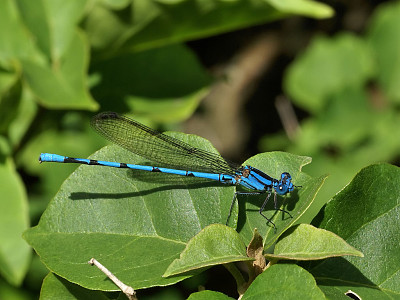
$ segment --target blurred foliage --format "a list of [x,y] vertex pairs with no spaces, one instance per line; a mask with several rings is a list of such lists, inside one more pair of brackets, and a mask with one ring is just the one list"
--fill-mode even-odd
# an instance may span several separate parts
[[[41,288],[41,299],[60,297],[79,299],[119,297],[116,293],[93,292],[75,284],[93,288],[102,288],[80,274],[74,274],[76,266],[60,263],[61,258],[54,248],[75,259],[70,247],[85,253],[88,249],[79,248],[81,237],[90,246],[96,245],[96,238],[90,243],[81,231],[83,222],[98,230],[95,222],[103,219],[94,216],[91,224],[87,209],[65,208],[60,187],[64,181],[66,190],[79,186],[66,179],[77,167],[72,165],[39,165],[37,159],[41,152],[50,152],[79,157],[87,157],[106,144],[89,128],[90,118],[94,111],[111,110],[134,116],[141,122],[154,126],[183,122],[192,115],[215,81],[185,42],[220,34],[297,15],[315,18],[332,17],[333,10],[324,4],[312,1],[238,0],[120,0],[116,1],[106,0],[5,0],[0,3],[0,299],[36,299]],[[328,204],[326,211],[319,209],[348,183],[362,167],[378,161],[395,161],[400,149],[400,118],[398,114],[400,69],[400,39],[399,2],[391,2],[376,9],[366,32],[358,36],[346,31],[331,37],[317,36],[287,69],[284,85],[285,92],[296,106],[307,113],[292,140],[282,133],[263,138],[259,143],[263,151],[281,149],[314,159],[304,169],[312,178],[299,171],[309,160],[303,157],[280,154],[261,155],[248,160],[271,170],[277,177],[283,166],[293,172],[305,188],[287,199],[300,198],[301,208],[297,207],[293,219],[278,220],[281,230],[276,236],[257,214],[259,203],[245,197],[235,209],[238,235],[230,237],[240,244],[240,238],[248,244],[255,226],[261,230],[266,249],[291,225],[303,222],[309,224],[317,213],[321,213],[314,223],[339,235],[371,258],[374,252],[365,245],[373,238],[363,241],[350,235],[367,224],[361,223],[351,231],[333,226],[326,220],[335,219],[346,210],[352,211],[351,203],[356,203],[361,213],[359,218],[366,220],[369,210],[377,220],[381,211],[373,205],[381,189],[390,209],[395,210],[395,201],[389,197],[396,188],[387,184],[398,183],[397,170],[378,165],[362,171],[351,185]],[[155,227],[171,240],[155,251],[172,254],[160,268],[138,272],[137,276],[156,275],[152,284],[143,287],[176,283],[189,275],[166,278],[160,276],[195,234],[208,225],[222,220],[230,203],[231,188],[211,187],[221,194],[221,202],[203,208],[201,200],[210,196],[200,187],[189,196],[196,205],[180,213],[176,226],[172,229],[166,220],[174,215],[162,214],[169,209],[157,197],[153,208],[161,223]],[[298,267],[278,264],[257,278],[245,297],[252,298],[259,292],[273,293],[264,282],[285,276],[305,291],[312,291],[317,299],[323,293],[337,296],[336,282],[340,276],[332,273],[316,285],[312,276],[324,278],[323,264],[304,270]],[[146,223],[129,223],[129,213],[124,206],[108,203],[99,208],[117,230],[131,232],[133,225],[142,234]],[[90,168],[74,172],[86,192],[100,183],[99,174]],[[383,282],[391,276],[388,271],[370,285],[377,291],[384,288],[391,298],[396,291],[396,278]],[[111,246],[123,249],[124,241],[117,237],[114,246],[105,232],[99,233],[96,251]],[[26,232],[26,238],[38,253],[43,251],[44,266],[21,236],[26,229],[37,224],[45,209],[42,225]],[[373,186],[374,178],[384,178],[371,189],[372,195],[354,196],[361,181]],[[365,267],[358,257],[351,261],[371,279],[378,263]],[[165,289],[151,299],[181,298],[178,291]],[[58,226],[67,223],[73,234],[66,239],[57,235]],[[192,298],[227,298],[224,294],[205,292],[193,294]],[[391,251],[379,253],[395,260],[397,248],[391,243],[380,242]],[[397,224],[390,224],[386,216],[388,241],[397,241],[392,232]],[[199,245],[205,245],[211,240],[218,241],[223,232],[206,236]],[[190,229],[189,212],[200,218],[198,227]],[[83,262],[79,267],[99,276],[99,271]],[[182,200],[180,187],[171,197],[171,203]],[[192,287],[204,284],[204,278],[192,277]],[[139,263],[159,259],[152,256],[138,256]],[[126,216],[121,222],[122,215],[110,217],[113,211],[108,205]],[[355,278],[358,285],[367,286],[359,273]],[[398,267],[394,261],[385,261],[392,271]],[[361,207],[362,199],[370,206],[368,211]],[[347,206],[339,210],[337,202],[347,202]],[[216,264],[233,261],[222,257]],[[346,258],[340,261],[345,269],[349,263]],[[112,185],[116,189],[121,187],[117,180]],[[323,186],[325,173],[331,174]],[[385,184],[385,176],[394,180]],[[159,244],[168,242],[160,237]],[[43,235],[35,236],[41,228]],[[358,216],[348,215],[351,221]],[[148,240],[149,249],[155,246]],[[70,281],[57,276],[62,274]],[[79,205],[89,205],[82,200]],[[190,260],[187,267],[194,266]],[[180,251],[171,251],[176,246]]]
[[297,57],[287,70],[284,83],[285,91],[295,105],[308,112],[310,116],[301,121],[292,141],[283,133],[264,137],[260,142],[261,149],[265,151],[281,147],[290,152],[313,157],[313,161],[305,170],[312,176],[320,175],[322,170],[330,175],[316,199],[319,203],[304,221],[308,223],[319,210],[321,206],[348,183],[358,170],[372,163],[384,161],[394,161],[399,158],[400,144],[400,116],[398,112],[398,105],[400,98],[399,72],[400,68],[400,24],[398,16],[400,9],[399,3],[391,3],[378,8],[372,17],[365,33],[358,36],[348,32],[339,33],[332,37],[317,36],[305,51]]

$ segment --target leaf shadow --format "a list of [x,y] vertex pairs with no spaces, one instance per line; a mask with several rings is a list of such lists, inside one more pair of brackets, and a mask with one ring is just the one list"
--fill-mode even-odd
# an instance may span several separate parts
[[[237,230],[240,232],[245,225],[246,221],[246,212],[258,212],[260,209],[252,209],[246,208],[246,203],[250,203],[255,206],[261,208],[261,207],[267,196],[267,193],[256,195],[238,195],[239,213],[239,217],[237,226]],[[288,198],[277,195],[277,199],[278,207],[281,207],[283,203],[283,209],[288,212],[293,216],[295,212],[294,210],[299,200],[299,194],[298,190],[291,191],[290,201],[288,201]],[[273,193],[272,193],[268,202],[264,209],[264,214],[268,211],[267,217],[272,220],[275,218],[276,214],[281,213],[282,215],[282,221],[292,218],[288,214],[274,209],[274,202],[273,197],[274,197]],[[272,226],[266,219],[265,222]],[[263,217],[260,215],[261,219]]]
[[107,193],[101,192],[97,193],[89,192],[72,192],[69,198],[72,200],[103,199],[119,199],[144,196],[164,191],[171,190],[197,189],[211,187],[220,187],[222,184],[216,181],[211,181],[206,179],[189,177],[160,173],[153,173],[151,172],[127,170],[127,176],[133,180],[145,182],[150,182],[159,185],[159,186],[145,190],[121,193]]
[[369,279],[353,264],[344,258],[342,257],[333,257],[318,261],[304,262],[300,263],[300,267],[301,266],[310,272],[314,276],[318,283],[318,285],[333,286],[357,286],[366,287],[374,289],[380,289],[380,287],[378,286]]
[[[120,292],[115,292],[99,291],[86,289],[79,285],[71,282],[63,278],[58,275],[53,273],[55,277],[54,281],[55,280],[58,280],[71,295],[76,299],[91,299],[95,297],[110,297],[110,299],[114,299],[118,296]],[[105,277],[104,281],[105,280],[112,281],[107,277]]]

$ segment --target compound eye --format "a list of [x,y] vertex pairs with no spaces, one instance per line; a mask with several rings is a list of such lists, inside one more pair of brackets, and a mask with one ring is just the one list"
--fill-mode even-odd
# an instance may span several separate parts
[[281,178],[283,180],[291,180],[292,179],[291,175],[287,172],[283,172],[285,173],[282,173]]

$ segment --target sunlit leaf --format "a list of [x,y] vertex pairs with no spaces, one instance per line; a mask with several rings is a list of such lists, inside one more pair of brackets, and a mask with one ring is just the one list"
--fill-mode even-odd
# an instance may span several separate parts
[[273,254],[265,254],[265,257],[270,260],[278,260],[282,259],[297,260],[314,260],[347,255],[351,255],[363,257],[363,254],[349,245],[341,238],[333,233],[326,230],[320,229],[307,224],[301,224],[286,232],[285,235],[276,243]]
[[326,299],[324,295],[317,285],[311,274],[297,265],[287,264],[277,264],[270,267],[257,277],[244,294],[241,300],[258,299],[304,299]]
[[[223,1],[208,0],[196,1],[160,1],[151,0],[147,1],[132,1],[132,5],[123,12],[110,10],[102,5],[96,5],[85,21],[85,29],[90,37],[91,44],[97,49],[104,48],[109,52],[124,47],[137,51],[200,38],[275,20],[291,14],[305,15],[316,18],[324,18],[332,16],[333,10],[324,4],[316,1],[294,1],[288,0],[282,1],[270,0],[266,1],[260,0],[245,2],[237,0]],[[128,20],[125,15],[132,15]]]
[[188,242],[186,247],[181,254],[179,259],[173,261],[164,274],[165,277],[198,269],[208,267],[214,265],[240,261],[252,260],[253,259],[246,256],[246,246],[237,232],[233,229],[223,225],[215,224],[206,227],[195,236]]
[[349,289],[353,290],[364,299],[382,299],[395,297],[399,294],[400,278],[400,240],[398,230],[400,226],[399,211],[400,179],[400,171],[398,167],[385,164],[377,164],[362,169],[348,186],[335,196],[326,206],[320,227],[332,231],[340,236],[353,246],[363,252],[365,258],[351,257],[326,259],[310,270],[316,278],[320,286],[329,289],[333,287],[343,293]]

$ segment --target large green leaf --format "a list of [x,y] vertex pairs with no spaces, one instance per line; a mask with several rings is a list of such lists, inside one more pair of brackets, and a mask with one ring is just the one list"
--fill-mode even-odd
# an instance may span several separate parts
[[[136,289],[159,285],[172,284],[186,277],[180,276],[162,279],[162,275],[170,264],[186,246],[186,242],[206,226],[213,223],[226,223],[234,188],[188,178],[161,174],[139,173],[129,170],[87,166],[81,166],[65,182],[42,216],[38,226],[26,232],[25,237],[34,248],[48,268],[58,275],[85,287],[95,289],[114,290],[115,286],[105,279],[104,275],[87,265],[89,258],[94,257],[111,270],[123,281]],[[145,163],[142,159],[115,146],[109,146],[102,149],[91,157],[105,160],[140,163]],[[202,139],[192,136],[186,136],[182,138],[191,144],[214,151],[209,143]]]
[[191,40],[266,22],[291,14],[299,14],[319,18],[325,18],[334,14],[331,8],[321,3],[312,1],[290,1],[263,0],[247,1],[239,0],[223,1],[209,0],[195,1],[191,0],[177,1],[160,1],[151,0],[147,1],[132,1],[132,5],[121,12],[120,10],[111,10],[100,2],[92,9],[85,22],[85,28],[90,38],[91,44],[96,48],[102,48],[118,50],[122,45],[135,50],[141,50],[173,43]]
[[[162,277],[169,264],[178,257],[190,239],[209,224],[226,222],[234,191],[234,187],[224,186],[217,182],[210,182],[195,178],[182,177],[157,173],[150,173],[102,167],[80,166],[65,182],[42,216],[38,226],[26,232],[25,237],[34,248],[48,268],[58,275],[88,288],[110,290],[115,289],[114,285],[104,280],[104,275],[89,268],[86,263],[93,256],[109,268],[122,280],[136,289],[159,285],[171,284],[183,279],[185,276]],[[263,161],[265,165],[275,166],[275,170],[293,171],[299,168],[298,164],[310,159],[281,153],[272,153],[263,157],[259,156],[255,161]],[[143,159],[115,146],[109,146],[95,153],[92,158],[104,160],[147,164]],[[313,196],[324,179],[313,182],[312,180],[299,182],[304,184],[303,190],[306,198],[301,201],[301,209],[309,206]],[[216,151],[206,140],[190,135],[175,135],[192,145],[211,151]],[[231,218],[232,225],[237,217],[237,210],[234,208]],[[298,172],[292,172],[295,180],[303,178]],[[265,220],[257,214],[260,223],[267,227]],[[271,233],[270,242],[278,236]],[[294,221],[303,212],[299,211],[295,216]],[[293,223],[290,219],[286,224]]]
[[325,299],[324,295],[317,285],[312,275],[297,265],[287,264],[277,264],[272,266],[258,276],[243,295],[242,300],[271,299]]
[[326,176],[318,178],[312,178],[306,174],[301,172],[301,168],[312,161],[310,157],[298,156],[292,154],[280,152],[269,152],[260,154],[253,157],[246,161],[245,164],[255,167],[275,178],[280,178],[280,174],[284,172],[289,172],[292,176],[292,182],[298,186],[290,195],[284,197],[278,196],[277,197],[279,207],[284,203],[283,207],[291,214],[293,218],[286,214],[278,211],[274,211],[273,195],[270,196],[269,202],[265,208],[264,214],[274,222],[277,228],[276,233],[273,226],[266,221],[259,213],[259,209],[266,197],[266,194],[258,195],[239,195],[238,198],[240,215],[239,218],[238,230],[247,243],[252,239],[254,228],[257,228],[264,240],[264,245],[265,249],[269,248],[283,232],[293,225],[301,222],[301,217],[312,205],[316,195],[325,180]]
[[400,294],[400,236],[398,232],[400,225],[399,213],[400,177],[400,171],[398,167],[386,164],[377,164],[365,168],[360,171],[349,185],[333,198],[325,208],[321,227],[337,234],[343,238],[350,244],[363,252],[365,256],[364,258],[350,257],[328,259],[320,263],[311,270],[321,288],[331,291],[335,290],[339,293],[343,293],[350,289],[365,299],[389,299],[398,298]]
[[26,192],[19,175],[14,171],[14,165],[11,160],[0,155],[0,191],[1,195],[0,206],[0,273],[6,280],[14,285],[20,285],[28,268],[31,255],[29,248],[21,237],[22,233],[29,226]]

